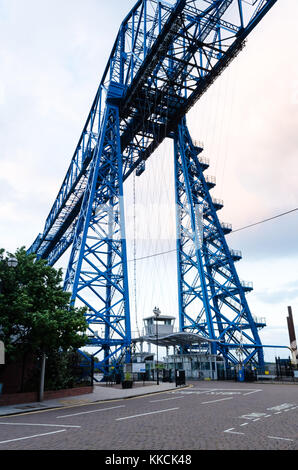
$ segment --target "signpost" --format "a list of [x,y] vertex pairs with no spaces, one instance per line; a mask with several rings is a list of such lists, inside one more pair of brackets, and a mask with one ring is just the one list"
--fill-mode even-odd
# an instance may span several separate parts
[[[5,363],[5,351],[4,344],[1,340],[0,343],[0,365],[4,365]],[[4,384],[0,383],[0,396],[2,393],[2,389],[3,385]]]
[[1,340],[0,343],[0,365],[4,365],[5,363],[5,351],[4,344]]
[[132,372],[135,373],[145,373],[146,371],[146,367],[145,363],[133,363],[132,366]]

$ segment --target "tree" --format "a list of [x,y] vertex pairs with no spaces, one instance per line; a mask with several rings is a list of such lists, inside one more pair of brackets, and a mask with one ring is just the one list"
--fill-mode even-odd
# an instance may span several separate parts
[[30,353],[34,355],[49,354],[54,351],[66,351],[70,348],[79,348],[87,343],[86,333],[87,325],[85,317],[86,308],[76,308],[70,304],[70,294],[62,290],[62,270],[57,270],[47,264],[45,260],[37,259],[35,255],[26,253],[25,248],[21,248],[14,254],[19,264],[14,268],[9,267],[7,261],[9,254],[5,255],[5,250],[0,249],[0,340],[4,341],[7,356],[12,360],[18,359],[25,354]]

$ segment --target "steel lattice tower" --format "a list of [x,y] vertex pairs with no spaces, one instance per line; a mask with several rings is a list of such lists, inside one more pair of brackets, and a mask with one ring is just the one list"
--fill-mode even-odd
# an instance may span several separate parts
[[[247,37],[278,0],[139,0],[122,23],[89,114],[63,183],[41,233],[29,250],[53,266],[70,247],[71,251],[64,287],[72,292],[72,302],[79,302],[88,307],[87,317],[91,338],[89,342],[97,347],[96,355],[102,353],[103,358],[99,366],[105,372],[109,364],[124,356],[129,362],[131,335],[123,195],[123,183],[135,171],[139,174],[144,171],[146,161],[166,137],[174,140],[176,202],[177,206],[177,251],[179,314],[181,331],[192,331],[213,340],[211,352],[222,354],[227,363],[238,364],[236,351],[242,350],[244,364],[251,361],[262,367],[264,363],[262,346],[258,333],[258,325],[251,314],[244,294],[251,287],[240,282],[234,263],[241,257],[227,246],[225,235],[231,228],[218,220],[217,212],[223,204],[211,198],[210,190],[215,183],[203,174],[208,165],[200,156],[201,148],[193,144],[186,123],[186,114],[243,48]],[[102,334],[97,334],[96,325],[101,327]]]
[[237,353],[241,347],[242,360],[245,365],[257,352],[259,365],[263,363],[263,350],[254,346],[260,344],[256,321],[252,317],[244,292],[251,290],[251,285],[240,281],[234,265],[241,254],[229,249],[224,235],[232,231],[229,225],[220,222],[216,212],[222,208],[222,201],[212,199],[210,191],[215,185],[214,179],[203,176],[208,164],[205,159],[199,159],[202,148],[194,146],[184,120],[179,124],[175,137],[175,168],[176,186],[177,224],[178,234],[177,239],[179,298],[179,310],[180,330],[194,332],[219,342],[211,344],[213,354],[220,352],[229,361],[234,364],[238,363]]

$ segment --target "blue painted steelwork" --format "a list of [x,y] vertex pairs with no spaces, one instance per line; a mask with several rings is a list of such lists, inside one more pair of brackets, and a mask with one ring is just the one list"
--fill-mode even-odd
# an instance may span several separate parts
[[[119,117],[119,111],[117,106],[108,103],[106,110],[101,132],[92,162],[79,216],[77,222],[71,254],[65,279],[64,289],[72,291],[72,302],[79,301],[88,307],[87,318],[93,343],[101,347],[95,353],[105,352],[102,364],[96,364],[108,374],[107,365],[122,350],[128,351],[131,342],[129,304],[129,296],[127,266],[125,229],[123,198],[123,181],[122,158],[120,150]],[[96,325],[104,330],[101,339],[95,329]],[[115,97],[115,90],[111,90],[109,96]],[[129,363],[129,352],[126,359]]]
[[241,349],[242,359],[244,365],[249,362],[255,362],[261,367],[264,363],[263,353],[256,323],[252,316],[244,293],[252,290],[251,284],[241,282],[235,268],[233,253],[229,248],[225,238],[226,226],[219,221],[216,206],[211,197],[208,182],[201,164],[199,155],[203,149],[194,146],[190,136],[184,119],[178,127],[175,137],[175,168],[177,219],[177,243],[179,294],[179,310],[180,330],[196,333],[218,342],[211,343],[212,354],[221,353],[228,363],[237,364],[239,359],[234,351]]
[[[125,243],[121,244],[120,250],[106,239],[103,251],[107,259],[103,263],[100,243],[94,243],[90,252],[88,233],[98,221],[98,208],[105,197],[107,204],[120,210],[123,219],[121,196],[121,185],[136,169],[139,175],[145,170],[145,162],[165,138],[177,136],[177,130],[188,111],[243,48],[248,35],[270,9],[278,0],[138,0],[121,25],[96,95],[64,180],[44,227],[29,250],[54,265],[68,248],[73,247],[65,285],[72,290],[74,300],[78,299],[84,289],[93,290],[96,300],[94,304],[85,297],[80,298],[92,313],[88,317],[90,324],[97,319],[104,327],[104,333],[99,339],[95,334],[92,341],[105,350],[105,364],[109,362],[111,348],[127,351],[130,334]],[[94,293],[101,287],[96,284],[96,276],[89,279],[82,267],[90,253],[97,259],[92,269],[99,270],[112,294],[119,293],[125,314],[112,312],[112,300]],[[112,116],[118,123],[118,131],[113,127],[113,143],[110,155],[117,167],[117,172],[112,163],[104,169],[107,173],[101,173],[101,163],[104,139],[108,138]],[[205,299],[205,309],[208,313],[206,334],[214,335],[212,310]],[[216,301],[214,295],[212,302],[228,303],[224,288]],[[215,207],[209,204],[211,219]],[[206,181],[209,190],[213,185],[214,181]],[[220,230],[227,233],[229,226],[222,226]],[[211,239],[215,235],[210,231],[208,240],[214,244]],[[219,264],[219,258],[212,257],[212,262]],[[116,327],[117,321],[124,325],[122,329]],[[117,266],[122,274],[114,275]],[[102,302],[101,307],[96,303],[100,297]],[[195,262],[201,263],[199,254]],[[120,279],[123,286],[118,289]],[[176,146],[182,142],[176,139]],[[193,189],[187,188],[187,195]],[[115,233],[120,234],[121,226]],[[99,178],[94,177],[98,170]],[[208,290],[208,285],[202,288]]]

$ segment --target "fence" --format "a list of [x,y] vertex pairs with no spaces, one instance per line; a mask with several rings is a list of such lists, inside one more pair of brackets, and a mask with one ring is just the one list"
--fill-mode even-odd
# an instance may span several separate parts
[[[265,364],[264,368],[244,368],[244,382],[251,382],[260,380],[265,381],[275,381],[298,382],[298,368],[292,363],[290,359],[280,359],[278,356],[275,363],[269,363]],[[226,369],[227,370],[221,369],[218,370],[218,380],[231,380],[238,381],[238,370],[235,366],[234,368]]]

